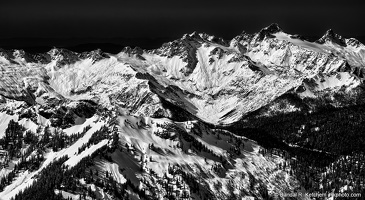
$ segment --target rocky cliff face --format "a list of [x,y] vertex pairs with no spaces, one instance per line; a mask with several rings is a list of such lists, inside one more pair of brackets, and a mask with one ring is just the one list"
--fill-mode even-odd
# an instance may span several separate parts
[[[45,152],[44,167],[64,156],[69,156],[64,165],[75,166],[83,158],[96,152],[107,155],[94,160],[91,169],[111,173],[119,184],[132,184],[125,187],[129,196],[136,196],[137,186],[153,199],[153,193],[162,197],[171,194],[169,187],[178,187],[180,192],[188,190],[195,199],[229,199],[235,195],[252,195],[259,199],[265,199],[280,192],[299,190],[299,185],[288,169],[276,168],[286,162],[280,158],[263,156],[263,148],[255,142],[217,128],[240,122],[248,118],[265,117],[301,111],[309,113],[324,107],[341,107],[360,104],[364,101],[363,86],[365,55],[365,46],[355,39],[345,39],[330,30],[316,42],[310,42],[297,35],[286,34],[276,23],[254,34],[242,33],[229,41],[203,33],[186,34],[181,38],[163,45],[157,49],[148,51],[138,48],[125,48],[118,54],[110,54],[98,50],[81,53],[55,48],[45,53],[29,54],[21,50],[0,50],[0,138],[4,136],[5,130],[10,120],[15,120],[42,139],[49,128],[56,138],[63,134],[69,135],[83,133],[60,149],[56,148]],[[32,184],[41,170],[24,173],[10,167],[0,173],[7,174],[13,171],[19,175],[1,194],[9,200],[18,191]],[[102,198],[108,199],[114,197],[101,188],[80,178],[79,184],[89,187]],[[55,191],[62,194],[78,194],[78,190],[65,192],[61,185]],[[145,161],[145,154],[152,157],[150,161]],[[47,143],[44,148],[50,148],[54,143]]]
[[[52,98],[64,99],[92,98],[106,105],[111,105],[117,102],[124,104],[133,112],[148,115],[163,108],[156,108],[160,97],[181,107],[192,114],[207,122],[215,124],[221,123],[226,124],[239,120],[244,114],[256,110],[289,91],[295,90],[301,98],[318,98],[318,91],[337,89],[345,87],[343,95],[362,84],[363,73],[364,45],[353,39],[345,39],[330,30],[315,43],[302,40],[295,36],[283,32],[277,24],[273,24],[254,34],[244,33],[228,41],[203,33],[186,34],[182,38],[165,44],[159,49],[148,51],[127,48],[117,55],[113,55],[101,52],[100,50],[78,54],[64,49],[53,49],[45,54],[30,55],[22,51],[2,51],[2,96],[26,101],[30,104]],[[136,74],[146,74],[137,77]]]

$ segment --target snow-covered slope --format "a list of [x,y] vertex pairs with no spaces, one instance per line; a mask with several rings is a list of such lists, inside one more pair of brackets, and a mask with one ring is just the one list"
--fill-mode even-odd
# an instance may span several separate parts
[[[59,162],[65,177],[76,171],[84,171],[80,177],[71,176],[70,180],[77,182],[72,190],[61,181],[52,187],[52,193],[68,198],[77,198],[87,190],[87,198],[112,199],[118,195],[105,188],[117,187],[129,198],[142,199],[144,195],[161,199],[168,196],[187,196],[197,199],[230,199],[247,195],[262,199],[287,191],[299,190],[299,185],[288,169],[277,168],[286,162],[278,156],[263,156],[263,147],[253,141],[218,128],[238,122],[259,110],[260,116],[269,117],[278,113],[287,113],[327,106],[339,107],[356,104],[363,96],[363,67],[365,63],[365,46],[355,39],[345,39],[330,30],[316,42],[310,42],[299,36],[286,33],[277,25],[273,24],[254,34],[243,33],[229,41],[203,33],[185,34],[182,38],[163,44],[160,48],[147,51],[137,48],[126,48],[117,54],[104,53],[100,50],[78,53],[63,49],[54,48],[45,53],[29,54],[21,50],[0,50],[0,146],[7,150],[15,145],[19,149],[1,170],[0,176],[13,176],[2,189],[0,198],[9,199],[26,188],[41,182],[46,170]],[[24,127],[27,133],[15,136],[4,136],[11,120]],[[40,160],[39,166],[27,169],[16,165],[33,159]],[[287,96],[293,97],[297,102],[287,100]],[[107,182],[110,186],[102,187]]]
[[[311,79],[317,75],[334,76],[338,73],[346,73],[347,80],[346,85],[358,86],[361,78],[364,55],[364,45],[353,39],[333,39],[341,37],[329,30],[317,43],[304,40],[300,37],[283,32],[277,25],[273,24],[254,34],[243,33],[228,42],[216,37],[203,33],[186,34],[180,39],[164,44],[161,48],[149,51],[126,48],[120,53],[116,55],[104,53],[99,50],[88,53],[79,54],[63,49],[53,49],[46,53],[35,56],[28,55],[26,60],[24,52],[15,50],[1,66],[3,70],[2,96],[19,100],[26,100],[29,104],[73,100],[90,99],[106,107],[117,105],[128,108],[130,112],[147,116],[159,113],[168,118],[168,111],[163,109],[159,97],[180,107],[204,121],[215,124],[229,124],[241,119],[244,114],[256,110],[289,91],[305,84],[305,79]],[[316,97],[309,94],[300,97]]]

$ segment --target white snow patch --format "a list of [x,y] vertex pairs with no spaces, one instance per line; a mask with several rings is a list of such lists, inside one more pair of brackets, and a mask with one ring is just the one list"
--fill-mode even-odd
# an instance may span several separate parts
[[80,133],[84,130],[85,127],[93,125],[96,120],[98,120],[98,117],[96,116],[94,116],[88,119],[83,123],[78,125],[75,125],[69,128],[64,129],[63,131],[66,135],[70,135]]
[[74,194],[61,190],[56,189],[54,192],[56,193],[54,194],[61,194],[63,198],[67,199],[71,198],[70,199],[74,200],[78,200],[80,199],[80,195]]
[[329,53],[331,52],[330,49],[323,45],[316,43],[303,40],[291,38],[290,35],[282,32],[278,32],[278,33],[273,34],[277,39],[281,40],[285,40],[290,42],[294,44],[303,48],[317,52],[324,53]]
[[120,173],[119,168],[119,166],[117,164],[113,163],[105,162],[104,165],[104,169],[109,172],[110,176],[112,176],[116,182],[117,181],[119,183],[125,183],[127,181],[124,176]]
[[69,165],[67,166],[72,167],[76,165],[81,159],[86,157],[90,155],[103,146],[107,144],[108,140],[104,139],[106,140],[103,140],[97,144],[93,145],[88,148],[87,148],[82,152],[79,154],[75,156],[75,155],[70,158],[70,159],[65,162],[65,165]]
[[34,133],[36,133],[36,131],[38,127],[38,125],[33,122],[33,121],[29,119],[24,118],[22,119],[18,122],[18,123],[24,127],[28,130],[29,130]]
[[5,130],[7,129],[8,125],[11,120],[17,121],[18,120],[18,116],[16,115],[9,115],[3,112],[0,112],[0,138],[4,137],[5,135]]

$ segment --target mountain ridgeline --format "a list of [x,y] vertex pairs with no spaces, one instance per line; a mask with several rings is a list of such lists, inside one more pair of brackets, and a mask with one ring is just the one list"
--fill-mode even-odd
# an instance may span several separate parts
[[[319,199],[332,199],[331,194],[337,193],[358,195],[352,197],[360,199],[365,197],[365,156],[364,147],[365,96],[364,92],[365,66],[365,45],[354,38],[345,38],[330,30],[316,41],[308,41],[303,36],[286,33],[275,23],[253,34],[243,32],[229,41],[204,33],[185,34],[179,39],[163,44],[159,48],[150,50],[126,47],[116,54],[105,52],[99,49],[80,53],[57,47],[43,53],[29,53],[23,50],[0,50],[0,199],[203,199],[241,199],[248,196],[257,199],[288,199],[284,194],[305,193],[323,193],[330,194]],[[297,196],[292,199],[310,199],[310,196]]]

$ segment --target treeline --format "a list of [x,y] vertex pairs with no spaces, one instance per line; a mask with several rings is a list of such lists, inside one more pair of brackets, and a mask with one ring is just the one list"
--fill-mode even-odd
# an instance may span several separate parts
[[[105,145],[97,150],[92,154],[84,158],[73,167],[69,168],[64,164],[68,159],[68,157],[62,157],[53,162],[43,169],[35,178],[33,184],[17,194],[12,200],[33,200],[44,199],[59,200],[64,199],[60,193],[56,193],[55,190],[64,191],[79,195],[80,200],[89,197],[96,199],[98,192],[92,190],[89,184],[93,184],[100,189],[118,199],[129,199],[129,192],[126,190],[132,191],[143,199],[154,199],[154,197],[146,194],[146,191],[135,186],[129,179],[124,183],[119,183],[110,175],[106,172],[104,177],[94,166],[94,160],[98,155],[102,159],[113,161],[109,154],[120,148],[118,133],[113,133],[111,145]],[[62,133],[48,134],[48,128],[44,128],[44,134],[39,138],[34,134],[30,132],[26,134],[27,144],[35,146],[41,144],[46,148],[61,148],[62,144],[69,145],[71,141],[75,141],[85,134],[91,127],[86,127],[82,132],[76,135],[67,136]],[[96,144],[104,139],[108,138],[110,133],[107,127],[103,126],[101,129],[95,132],[86,144],[79,149],[81,151],[91,145]],[[16,165],[15,169],[0,181],[3,187],[11,183],[18,169],[28,169],[28,164],[34,164],[33,158],[21,160],[19,166]],[[43,157],[42,150],[38,148],[36,155]],[[85,180],[85,184],[81,183],[80,180]]]
[[107,126],[104,125],[98,130],[93,133],[88,142],[82,145],[78,150],[78,154],[79,154],[87,148],[88,148],[92,145],[93,145],[97,144],[103,140],[108,138],[110,133]]
[[[168,168],[168,173],[174,176],[178,175],[183,179],[180,181],[177,179],[173,180],[177,183],[174,184],[181,186],[177,188],[181,188],[182,184],[185,183],[188,185],[188,190],[184,189],[181,196],[183,198],[189,198],[192,192],[193,193],[197,194],[200,198],[200,199],[205,200],[215,199],[215,194],[214,196],[213,191],[210,190],[208,185],[202,180],[199,181],[198,178],[187,172],[179,166],[177,165],[170,165]],[[168,180],[164,186],[166,189],[167,193],[167,197],[170,197],[171,192],[168,186],[171,181],[165,174],[164,179]]]
[[[6,175],[0,178],[0,191],[2,191],[7,185],[11,184],[13,180],[16,176],[21,170],[28,170],[31,172],[37,170],[41,165],[44,160],[44,156],[43,155],[47,148],[52,148],[53,151],[57,151],[64,148],[68,147],[84,135],[91,127],[89,126],[85,127],[82,132],[76,134],[68,135],[64,134],[61,130],[57,130],[52,134],[49,126],[42,128],[38,128],[36,133],[29,131],[25,131],[25,128],[21,126],[18,122],[11,120],[5,132],[6,133],[4,138],[0,139],[0,146],[8,152],[8,162],[15,156],[20,159],[14,165],[13,170]],[[2,164],[7,165],[7,162]]]
[[[103,177],[97,169],[92,170],[92,166],[94,166],[94,160],[98,155],[102,158],[112,151],[107,145],[105,145],[93,153],[93,154],[82,159],[76,166],[69,168],[64,164],[68,159],[68,157],[63,157],[53,162],[41,171],[35,182],[29,187],[18,193],[12,200],[37,200],[45,198],[59,200],[64,199],[62,195],[54,193],[56,189],[79,195],[80,199],[86,199],[86,197],[97,198],[97,192],[92,190],[89,184],[93,184],[117,199],[129,199],[127,190],[131,190],[141,197],[143,199],[155,199],[152,197],[147,195],[146,192],[140,189],[132,183],[129,179],[123,184],[115,181],[113,177],[106,173]],[[81,179],[85,180],[85,185],[80,182]]]
[[7,128],[5,131],[5,135],[4,137],[0,139],[0,145],[2,148],[3,149],[8,151],[8,153],[9,157],[13,157],[20,154],[20,151],[22,147],[23,143],[23,136],[25,129],[25,128],[18,123],[13,120],[10,120]]
[[[346,188],[346,192],[359,192],[365,194],[365,188],[364,175],[365,135],[365,105],[358,105],[340,108],[328,108],[319,110],[313,113],[297,112],[281,114],[274,116],[258,117],[252,116],[227,128],[234,133],[242,135],[255,140],[267,150],[262,154],[279,154],[286,160],[286,164],[279,167],[285,169],[297,178],[305,189],[310,192],[338,192],[345,191],[344,185]],[[292,146],[287,144],[295,144]]]
[[[232,164],[231,163],[227,158],[220,155],[213,151],[208,147],[192,135],[188,133],[183,129],[177,125],[172,123],[166,123],[159,126],[163,128],[163,130],[170,134],[175,132],[176,136],[176,139],[179,140],[179,145],[178,147],[182,149],[187,154],[189,149],[195,151],[196,153],[200,153],[203,152],[209,154],[217,160],[221,160],[222,164],[226,170],[232,168]],[[241,154],[240,147],[240,145],[244,144],[242,139],[238,139],[234,141],[239,145],[235,147],[237,148],[231,147],[233,148],[229,149],[232,156]],[[191,133],[197,135],[198,137],[202,137],[203,133],[199,127],[198,131],[193,129]],[[231,141],[233,142],[233,136],[229,136],[231,137]],[[217,136],[219,139],[219,132],[217,132]],[[214,135],[215,133],[213,130],[212,134]],[[200,134],[195,134],[195,133],[199,133]]]
[[28,187],[22,191],[19,191],[12,200],[35,200],[42,199],[46,198],[50,200],[62,200],[64,199],[61,194],[56,194],[54,190],[59,187],[60,181],[62,180],[63,170],[62,164],[69,158],[67,157],[63,157],[53,162],[45,168],[42,171],[37,179],[33,183],[30,187]]
[[291,147],[291,150],[287,151],[276,149],[262,149],[258,152],[266,156],[278,155],[284,159],[284,163],[279,163],[278,168],[289,173],[291,176],[295,176],[302,186],[307,192],[334,193],[339,193],[343,192],[350,193],[361,193],[365,196],[365,158],[363,153],[355,153],[349,156],[340,156],[340,157],[323,152],[314,151],[297,147]]
[[246,123],[240,122],[229,128],[235,130],[245,130],[245,128],[251,128],[263,131],[264,132],[277,140],[283,140],[288,143],[295,144],[308,148],[321,150],[339,155],[350,154],[357,151],[365,152],[365,148],[362,147],[365,143],[365,135],[363,131],[365,128],[365,105],[360,105],[341,108],[333,108],[323,109],[313,113],[296,112],[276,115],[269,117],[250,118]]

